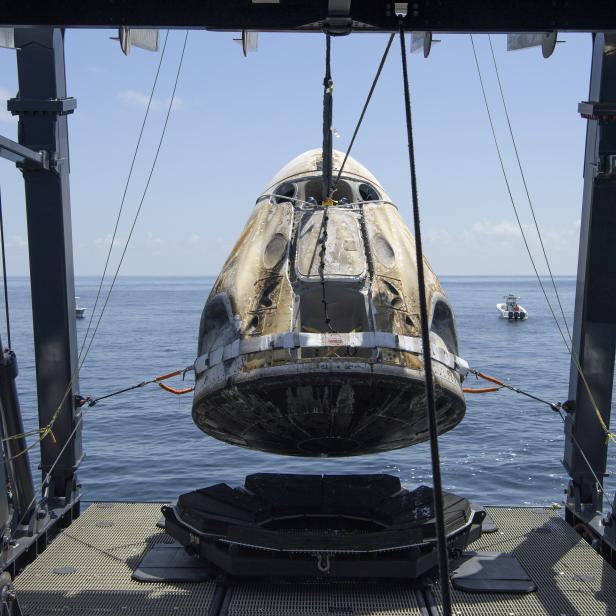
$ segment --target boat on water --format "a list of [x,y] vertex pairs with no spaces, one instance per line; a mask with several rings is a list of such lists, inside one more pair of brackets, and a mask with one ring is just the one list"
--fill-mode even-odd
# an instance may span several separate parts
[[85,316],[86,307],[82,306],[79,305],[79,299],[80,299],[77,295],[75,298],[75,314],[76,318],[81,319],[83,319]]
[[528,317],[528,313],[526,309],[518,303],[518,297],[514,294],[509,294],[504,297],[505,301],[496,305],[497,310],[500,312],[502,318],[510,320],[526,320]]

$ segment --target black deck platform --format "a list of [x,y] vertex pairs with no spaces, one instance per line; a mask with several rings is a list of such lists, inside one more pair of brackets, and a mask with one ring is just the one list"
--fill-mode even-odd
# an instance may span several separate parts
[[[334,614],[362,616],[434,616],[439,615],[436,589],[413,589],[409,584],[363,583],[244,583],[225,587],[213,580],[196,583],[141,583],[130,578],[150,546],[173,541],[156,524],[160,517],[161,504],[100,503],[92,505],[43,552],[16,580],[16,589],[24,614],[32,616],[100,616],[104,614],[130,616],[176,615],[189,616],[330,616]],[[616,613],[616,572],[563,520],[559,511],[546,509],[488,507],[488,512],[500,528],[497,532],[484,535],[473,547],[478,550],[498,552],[507,551],[515,555],[537,585],[537,592],[523,595],[500,595],[453,592],[454,613],[463,616],[611,616]],[[425,602],[434,608],[422,609]]]

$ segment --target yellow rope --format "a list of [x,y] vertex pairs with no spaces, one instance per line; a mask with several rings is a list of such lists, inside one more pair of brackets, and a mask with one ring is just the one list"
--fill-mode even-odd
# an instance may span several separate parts
[[589,385],[584,375],[575,352],[573,348],[571,347],[570,353],[577,371],[581,379],[588,394],[591,404],[593,407],[595,414],[600,425],[606,436],[606,442],[610,441],[616,444],[616,434],[610,431],[603,418],[600,412]]
[[[616,434],[610,431],[601,414],[598,407],[589,385],[584,375],[576,355],[572,348],[569,348],[569,352],[573,360],[577,371],[587,392],[596,417],[601,428],[605,434],[606,438],[606,442],[610,441],[616,444]],[[501,387],[495,388],[483,388],[479,390],[463,389],[464,392],[474,394],[494,392],[503,387],[511,388],[506,386],[503,382],[498,379],[494,378],[475,370],[470,371],[477,376],[493,383]]]

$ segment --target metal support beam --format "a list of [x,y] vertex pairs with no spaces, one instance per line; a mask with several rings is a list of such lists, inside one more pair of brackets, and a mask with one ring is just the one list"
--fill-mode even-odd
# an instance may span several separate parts
[[[54,439],[48,436],[41,443],[41,467],[44,475],[52,469],[49,497],[71,497],[75,483],[75,470],[82,459],[81,426],[72,434],[80,413],[75,407],[74,396],[78,388],[73,261],[69,187],[69,161],[67,116],[75,107],[74,99],[67,99],[66,92],[63,31],[57,28],[16,28],[15,35],[19,89],[19,96],[8,103],[8,108],[19,117],[18,135],[20,144],[30,149],[48,152],[54,164],[50,170],[23,168],[26,199],[39,418],[40,427],[47,426],[59,406],[60,411],[53,428]],[[69,444],[54,467],[55,461],[68,439]]]
[[[616,123],[604,115],[593,116],[591,111],[581,106],[581,111],[588,120],[584,169],[584,185],[573,337],[573,347],[604,423],[609,426],[616,345],[616,311],[612,310],[616,300],[616,165]],[[602,500],[595,476],[602,483],[606,468],[607,439],[589,395],[573,360],[570,375],[569,398],[575,401],[575,410],[566,418],[564,463],[571,477],[568,492],[568,510],[578,516],[590,515],[602,509]],[[594,36],[589,102],[591,106],[616,101],[616,35],[599,33]]]
[[34,151],[19,144],[6,137],[0,135],[0,156],[25,167],[29,165],[38,168],[49,169],[49,162],[47,153],[43,151]]
[[[134,0],[128,1],[106,0],[65,0],[56,3],[4,2],[0,17],[3,26],[23,25],[116,28],[123,26],[151,28],[155,26],[236,31],[250,30],[265,31],[288,31],[297,30],[321,32],[333,12],[342,10],[348,2],[341,0],[283,0],[269,2],[244,0],[207,1],[201,0],[183,0],[180,4],[161,0]],[[616,13],[612,0],[603,0],[590,3],[586,0],[552,0],[546,3],[530,0],[415,0],[409,3],[405,26],[406,30],[449,32],[504,32],[599,31],[616,29]],[[348,17],[353,31],[396,31],[398,24],[392,0],[352,0]]]

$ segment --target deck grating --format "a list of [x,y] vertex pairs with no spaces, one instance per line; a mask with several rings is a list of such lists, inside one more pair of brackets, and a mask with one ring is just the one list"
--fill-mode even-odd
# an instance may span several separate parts
[[[24,616],[56,616],[60,615],[101,616],[120,614],[128,616],[157,615],[208,615],[213,598],[216,584],[210,581],[199,584],[145,584],[131,580],[131,575],[147,549],[153,544],[171,541],[156,524],[160,516],[160,505],[117,503],[110,507],[91,506],[68,528],[63,531],[39,557],[16,578],[15,585],[18,598]],[[61,574],[55,572],[64,568],[73,568],[76,572]]]
[[[17,577],[15,584],[21,607],[26,616],[115,615],[138,616],[172,614],[191,616],[210,614],[216,589],[213,580],[197,584],[141,583],[132,580],[131,575],[149,547],[159,542],[172,542],[156,524],[160,517],[160,504],[115,503],[103,506],[94,504],[56,538],[44,552]],[[559,512],[534,508],[488,508],[500,531],[482,537],[473,547],[478,550],[509,552],[516,556],[538,586],[538,592],[527,595],[488,595],[453,592],[455,616],[606,616],[616,614],[616,573],[561,518]],[[361,616],[424,616],[416,592],[408,585],[397,583],[259,583],[237,583],[228,589],[220,616],[330,616],[334,614]],[[438,588],[435,584],[432,597],[438,600]]]
[[397,584],[383,584],[365,582],[361,583],[268,584],[245,584],[232,588],[227,609],[222,616],[331,616],[335,614],[349,616],[421,616],[414,590],[409,585]]
[[[528,508],[504,508],[492,507],[487,509],[499,528],[498,532],[484,536],[472,546],[475,550],[512,553],[519,561],[538,586],[537,592],[526,595],[511,595],[466,593],[452,590],[453,615],[460,616],[609,616],[616,614],[616,572],[560,517],[559,513],[548,509]],[[438,603],[439,593],[437,584],[433,590]]]

